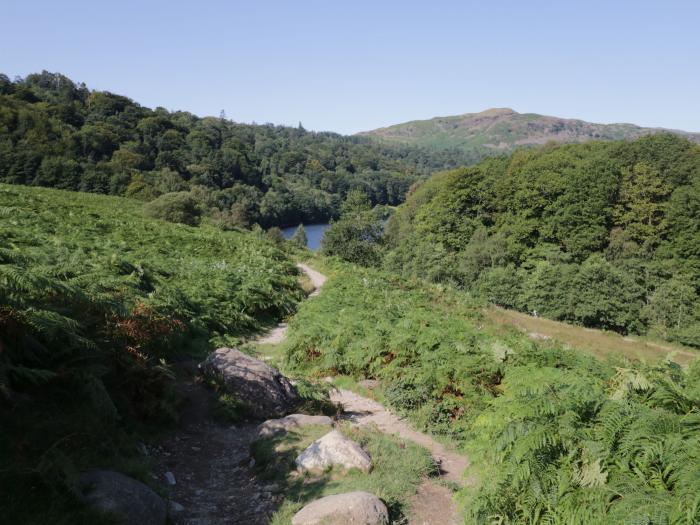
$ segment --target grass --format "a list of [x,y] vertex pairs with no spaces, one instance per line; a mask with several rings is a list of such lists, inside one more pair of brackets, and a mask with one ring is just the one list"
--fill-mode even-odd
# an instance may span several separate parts
[[346,435],[360,444],[372,457],[374,468],[368,475],[353,468],[349,471],[330,469],[321,473],[298,473],[294,459],[309,445],[329,431],[328,427],[318,426],[306,426],[295,432],[290,432],[254,443],[252,449],[258,474],[264,482],[275,485],[284,496],[284,500],[271,521],[271,525],[289,525],[292,516],[306,504],[325,496],[360,490],[372,493],[384,501],[388,508],[392,522],[399,522],[408,514],[410,501],[423,479],[436,473],[435,465],[427,450],[417,445],[371,429],[358,428],[347,425],[340,430]]
[[492,306],[486,309],[486,317],[497,325],[512,326],[522,332],[547,336],[558,342],[589,354],[600,359],[618,358],[622,356],[632,360],[643,360],[649,362],[655,362],[660,360],[669,359],[683,365],[687,364],[694,359],[700,357],[700,352],[680,345],[667,342],[659,343],[644,338],[625,336],[612,332],[577,326],[540,317],[534,317],[524,313]]

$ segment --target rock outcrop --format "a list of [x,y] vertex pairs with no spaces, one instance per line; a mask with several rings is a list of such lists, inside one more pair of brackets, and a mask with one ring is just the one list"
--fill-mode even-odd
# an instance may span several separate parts
[[78,479],[78,485],[81,492],[83,502],[89,506],[98,510],[111,513],[115,516],[125,525],[164,525],[167,517],[167,506],[164,500],[150,488],[142,483],[118,472],[96,470],[82,473]]
[[281,417],[292,411],[299,402],[299,396],[291,382],[277,370],[263,362],[233,348],[219,348],[208,357],[199,367],[205,375],[221,382],[223,388],[248,406],[253,415],[260,417]]
[[333,430],[313,443],[296,458],[296,464],[300,470],[322,470],[332,466],[340,466],[347,469],[356,468],[367,473],[371,471],[373,464],[369,455],[355,442],[345,436],[337,430]]
[[287,432],[295,430],[303,426],[314,425],[332,426],[333,421],[330,417],[317,415],[293,414],[277,419],[271,419],[264,422],[257,427],[257,437],[262,438],[269,438],[283,432]]
[[381,500],[371,493],[358,491],[324,497],[309,504],[296,513],[292,519],[292,525],[320,525],[324,524],[343,525],[388,525],[389,519],[387,508]]

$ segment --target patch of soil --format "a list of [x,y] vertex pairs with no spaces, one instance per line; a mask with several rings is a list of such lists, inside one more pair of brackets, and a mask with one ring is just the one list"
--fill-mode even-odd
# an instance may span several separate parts
[[[257,424],[247,423],[233,425],[220,422],[213,416],[214,394],[193,377],[180,384],[181,392],[187,401],[183,409],[180,428],[152,450],[154,474],[162,484],[171,501],[171,518],[174,525],[220,525],[227,524],[260,525],[268,522],[277,505],[277,498],[255,478],[249,452],[249,448]],[[168,484],[166,473],[174,475],[175,485]]]
[[448,488],[431,480],[426,480],[419,488],[412,502],[411,510],[411,514],[408,521],[408,525],[458,525],[463,522],[460,519],[452,498],[452,493]]

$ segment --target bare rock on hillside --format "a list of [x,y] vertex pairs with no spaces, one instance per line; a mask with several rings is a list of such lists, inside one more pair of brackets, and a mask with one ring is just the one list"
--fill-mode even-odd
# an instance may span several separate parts
[[319,415],[292,414],[285,417],[277,419],[270,419],[259,425],[257,429],[257,437],[262,438],[266,438],[271,437],[283,432],[287,432],[295,430],[303,426],[314,425],[332,426],[333,421],[330,417]]
[[337,430],[333,430],[313,443],[297,457],[296,464],[300,470],[323,470],[329,467],[337,465],[347,469],[356,468],[366,473],[371,471],[373,464],[369,455],[355,442],[345,436]]
[[199,367],[205,375],[221,382],[224,389],[235,396],[249,407],[254,414],[261,417],[281,417],[290,412],[295,408],[299,401],[298,393],[290,381],[275,368],[236,349],[230,348],[219,348],[208,357]]
[[319,525],[323,524],[344,525],[386,525],[390,522],[387,509],[383,502],[371,493],[359,491],[324,497],[313,502],[301,509],[292,519],[292,525]]
[[95,470],[81,474],[78,479],[78,484],[82,497],[83,502],[89,506],[98,510],[111,513],[125,525],[164,525],[167,517],[167,506],[164,500],[150,488],[146,485],[119,472]]

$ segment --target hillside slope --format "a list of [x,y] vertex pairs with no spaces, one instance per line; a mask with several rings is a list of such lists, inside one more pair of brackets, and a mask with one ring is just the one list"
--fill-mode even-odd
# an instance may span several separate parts
[[482,112],[412,121],[360,133],[358,135],[380,138],[383,142],[424,147],[436,150],[454,149],[460,151],[468,160],[477,161],[487,156],[509,152],[519,146],[541,145],[551,141],[565,143],[583,142],[590,140],[609,140],[632,139],[666,130],[700,143],[700,133],[694,133],[656,128],[646,128],[627,123],[599,124],[573,119],[567,119],[530,113],[520,113],[508,108],[493,108]]
[[0,476],[0,510],[9,523],[104,523],[85,515],[70,493],[78,469],[110,466],[147,480],[143,460],[134,446],[146,430],[160,427],[178,416],[170,365],[185,356],[203,355],[213,344],[226,344],[292,312],[303,295],[297,283],[297,269],[284,253],[256,233],[224,232],[210,226],[192,227],[145,218],[139,201],[114,197],[0,184],[0,429],[0,457],[4,458]]

